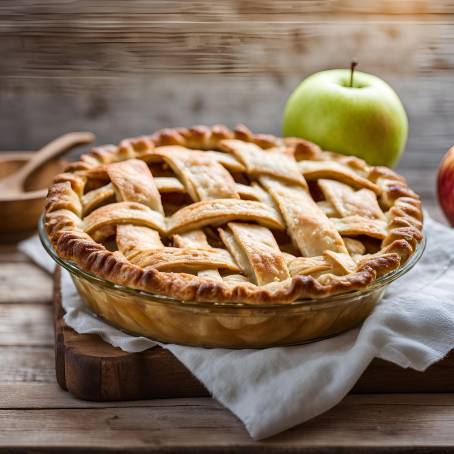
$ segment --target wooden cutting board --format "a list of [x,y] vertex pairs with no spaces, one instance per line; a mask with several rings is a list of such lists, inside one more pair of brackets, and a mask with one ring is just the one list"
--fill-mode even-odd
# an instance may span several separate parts
[[[77,398],[93,401],[108,401],[205,396],[210,395],[202,384],[168,351],[158,347],[139,353],[127,353],[106,343],[96,335],[79,334],[67,326],[63,319],[64,311],[61,305],[60,278],[60,270],[57,266],[54,283],[54,309],[56,374],[59,385]],[[351,392],[356,393],[407,393],[454,392],[454,352],[444,359],[431,367],[423,373],[408,369],[403,369],[383,360],[375,359],[363,374]]]

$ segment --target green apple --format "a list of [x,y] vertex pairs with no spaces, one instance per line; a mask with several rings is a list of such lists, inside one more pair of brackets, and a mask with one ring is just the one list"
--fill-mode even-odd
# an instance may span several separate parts
[[288,99],[285,110],[283,124],[283,132],[285,136],[300,137],[316,143],[324,149],[348,155],[355,155],[362,158],[372,165],[384,165],[390,167],[396,165],[405,146],[408,132],[408,120],[400,99],[391,87],[381,79],[372,75],[360,72],[353,72],[355,64],[351,69],[328,70],[314,74],[302,81]]

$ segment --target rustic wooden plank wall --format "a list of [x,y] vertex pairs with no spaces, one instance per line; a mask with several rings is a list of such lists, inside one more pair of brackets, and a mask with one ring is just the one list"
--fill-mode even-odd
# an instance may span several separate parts
[[73,129],[92,129],[100,142],[114,142],[125,136],[136,135],[171,125],[224,122],[232,126],[241,121],[258,130],[279,133],[282,111],[287,96],[302,78],[321,69],[347,66],[353,56],[360,61],[360,68],[383,77],[397,89],[409,113],[411,129],[409,142],[401,166],[426,199],[434,199],[434,172],[441,156],[454,141],[454,2],[450,0],[217,0],[156,0],[79,0],[1,0],[0,8],[0,149],[34,149],[59,133]]

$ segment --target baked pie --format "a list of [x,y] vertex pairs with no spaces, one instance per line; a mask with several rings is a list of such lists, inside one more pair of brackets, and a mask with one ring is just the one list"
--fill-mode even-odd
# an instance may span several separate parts
[[84,270],[114,283],[185,301],[224,303],[289,303],[299,299],[318,298],[368,287],[374,280],[402,266],[414,252],[422,237],[422,213],[420,199],[408,186],[404,178],[387,168],[368,166],[363,160],[322,150],[315,144],[296,138],[284,139],[250,132],[244,125],[232,131],[223,126],[165,129],[148,136],[123,140],[118,146],[108,145],[95,148],[57,177],[49,191],[45,213],[45,226],[53,246],[60,257],[74,262]]

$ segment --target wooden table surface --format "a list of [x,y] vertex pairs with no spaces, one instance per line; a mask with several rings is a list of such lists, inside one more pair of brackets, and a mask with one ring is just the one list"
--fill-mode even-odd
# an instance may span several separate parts
[[[214,400],[207,398],[176,399],[114,403],[93,403],[77,400],[59,388],[55,380],[51,300],[52,296],[52,281],[49,275],[33,264],[13,246],[0,246],[0,449],[25,450],[42,450],[47,448],[147,450],[173,452],[254,452],[263,448],[268,452],[318,452],[333,448],[347,452],[370,452],[372,448],[407,452],[416,446],[429,453],[441,447],[454,450],[454,394],[403,394],[349,395],[337,406],[323,415],[266,441],[254,442],[237,419]],[[440,215],[433,200],[426,199],[426,206],[436,217]]]

